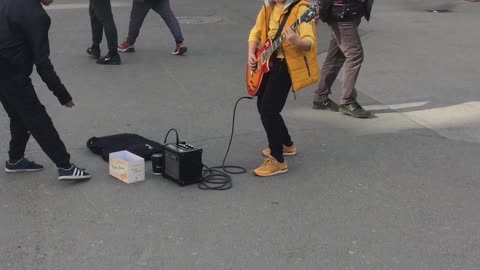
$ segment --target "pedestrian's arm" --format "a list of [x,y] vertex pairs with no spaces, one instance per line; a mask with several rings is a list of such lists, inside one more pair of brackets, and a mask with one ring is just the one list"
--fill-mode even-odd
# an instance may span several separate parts
[[66,104],[73,99],[72,98],[56,73],[49,57],[50,53],[48,33],[50,25],[50,19],[43,9],[37,14],[24,17],[20,19],[19,23],[28,40],[35,65],[38,73],[47,86],[59,100],[62,105]]

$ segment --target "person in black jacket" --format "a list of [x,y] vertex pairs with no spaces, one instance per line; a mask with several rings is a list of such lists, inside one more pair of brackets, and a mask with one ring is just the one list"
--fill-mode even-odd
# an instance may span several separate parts
[[[117,51],[118,43],[118,38],[117,31],[113,16],[110,0],[90,0],[89,9],[92,33],[92,46],[86,50],[88,54],[97,60],[97,64],[110,65],[117,65],[121,64],[121,58]],[[109,52],[104,57],[100,57],[101,52],[100,47],[104,30],[106,36]]]
[[[315,94],[313,105],[314,109],[338,111],[356,118],[366,118],[370,117],[371,113],[363,109],[356,100],[357,92],[355,86],[364,57],[362,44],[358,30],[362,17],[364,17],[369,20],[372,7],[374,0],[322,0],[320,3],[320,19],[328,24],[331,31],[331,39],[327,55],[321,71],[321,79]],[[331,92],[331,88],[342,67],[344,67],[344,74],[340,104],[340,107],[328,97]]]
[[49,58],[50,52],[48,34],[51,21],[41,4],[48,5],[54,0],[0,0],[0,100],[10,119],[10,126],[11,138],[9,152],[9,159],[6,163],[5,171],[10,173],[43,170],[42,166],[24,157],[26,146],[31,134],[43,150],[58,168],[59,180],[77,180],[91,178],[87,172],[70,163],[70,157],[51,120],[44,107],[39,100],[32,84],[31,75],[35,64],[38,74],[48,87],[63,105],[70,108],[76,105],[57,75]]

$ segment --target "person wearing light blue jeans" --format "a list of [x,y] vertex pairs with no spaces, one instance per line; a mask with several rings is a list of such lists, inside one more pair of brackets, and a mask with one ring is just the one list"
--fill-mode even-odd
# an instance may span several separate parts
[[146,16],[151,9],[160,15],[167,25],[174,38],[176,45],[175,49],[172,52],[172,54],[179,55],[184,54],[188,49],[183,45],[184,39],[177,19],[171,9],[170,6],[169,0],[134,0],[131,12],[129,26],[128,37],[118,48],[119,51],[124,52],[134,52],[135,50],[134,45],[138,36],[139,36],[140,30]]

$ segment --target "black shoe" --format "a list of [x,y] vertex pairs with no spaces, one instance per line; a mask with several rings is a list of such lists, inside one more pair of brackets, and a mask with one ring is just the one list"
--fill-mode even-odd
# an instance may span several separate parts
[[70,168],[58,168],[58,179],[61,181],[79,180],[83,180],[90,179],[91,175],[84,169],[79,168],[76,166],[72,164]]
[[328,99],[324,101],[314,101],[313,104],[313,109],[323,110],[327,110],[335,112],[338,112],[339,110],[339,106],[334,102],[330,99]]
[[371,116],[371,113],[363,109],[357,102],[352,102],[354,103],[340,105],[340,112],[342,112],[344,114],[357,118],[367,118]]
[[95,59],[99,59],[100,57],[101,51],[100,53],[100,48],[95,46],[93,46],[91,47],[86,50],[87,54],[91,56]]
[[28,158],[23,158],[14,163],[9,162],[11,161],[7,161],[5,167],[5,172],[9,173],[26,172],[34,172],[43,170],[44,168],[43,166],[36,163],[27,159]]
[[106,65],[119,65],[121,64],[121,60],[120,56],[117,51],[116,53],[109,52],[109,53],[102,58],[101,58],[97,60],[97,64]]

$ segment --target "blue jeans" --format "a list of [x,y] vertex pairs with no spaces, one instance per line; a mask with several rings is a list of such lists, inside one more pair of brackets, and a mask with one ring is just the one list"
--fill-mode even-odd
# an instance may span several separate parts
[[145,0],[142,2],[136,1],[134,0],[131,12],[127,42],[132,45],[135,43],[140,31],[140,29],[148,12],[152,9],[161,16],[167,25],[173,36],[177,44],[182,43],[184,41],[180,27],[177,19],[171,10],[169,0]]

